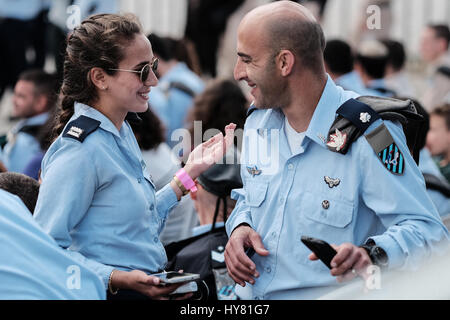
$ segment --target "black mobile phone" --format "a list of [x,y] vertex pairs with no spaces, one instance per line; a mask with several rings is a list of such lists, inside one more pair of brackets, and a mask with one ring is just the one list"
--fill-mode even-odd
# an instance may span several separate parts
[[331,265],[330,264],[333,258],[337,253],[335,249],[334,249],[326,242],[322,240],[310,237],[305,236],[301,236],[301,241],[313,252],[314,252],[317,257],[330,269],[332,269]]

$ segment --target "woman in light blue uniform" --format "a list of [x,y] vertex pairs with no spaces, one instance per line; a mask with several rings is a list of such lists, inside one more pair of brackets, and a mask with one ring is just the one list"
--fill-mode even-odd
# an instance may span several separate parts
[[[165,251],[158,237],[170,210],[187,191],[174,180],[156,193],[130,126],[127,120],[137,112],[146,112],[148,96],[151,87],[157,84],[155,73],[157,63],[148,40],[142,32],[139,22],[134,16],[125,16],[104,14],[89,17],[69,36],[64,65],[64,80],[61,91],[61,108],[55,129],[56,139],[44,157],[42,164],[42,183],[35,213],[35,219],[53,238],[75,258],[85,263],[100,275],[110,297],[120,289],[134,297],[148,297],[159,299],[176,289],[176,286],[161,287],[157,278],[148,275],[163,270],[167,261]],[[234,123],[225,128],[227,136],[217,135],[192,151],[184,170],[192,180],[220,159],[233,138]]]

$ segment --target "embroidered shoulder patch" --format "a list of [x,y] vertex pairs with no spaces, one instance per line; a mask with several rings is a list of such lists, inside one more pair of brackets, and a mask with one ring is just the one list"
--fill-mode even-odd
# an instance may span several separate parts
[[405,169],[404,164],[404,158],[402,153],[396,144],[386,126],[382,124],[372,132],[366,135],[365,136],[367,140],[375,152],[385,168],[392,173],[398,175],[402,175]]
[[62,136],[66,138],[71,138],[81,142],[85,140],[87,136],[93,132],[99,127],[101,122],[91,118],[85,116],[81,116],[75,120],[70,122],[66,127]]

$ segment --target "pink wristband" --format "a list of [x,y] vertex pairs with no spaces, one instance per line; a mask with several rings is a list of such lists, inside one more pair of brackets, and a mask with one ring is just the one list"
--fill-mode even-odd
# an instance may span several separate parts
[[192,192],[196,192],[197,190],[196,186],[193,180],[192,179],[184,169],[185,168],[182,168],[175,174],[181,182],[186,189],[186,190],[190,190]]

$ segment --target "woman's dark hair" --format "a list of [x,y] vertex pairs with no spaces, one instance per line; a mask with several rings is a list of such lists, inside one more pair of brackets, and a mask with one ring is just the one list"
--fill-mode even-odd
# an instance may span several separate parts
[[202,121],[202,136],[207,129],[219,129],[224,135],[224,127],[232,122],[236,124],[236,129],[240,128],[243,129],[246,117],[248,102],[242,91],[235,81],[231,80],[214,80],[206,87],[205,91],[194,99],[194,104],[188,116],[189,130],[192,138],[194,135],[193,121]]
[[160,120],[154,112],[150,108],[144,113],[140,113],[138,114],[142,121],[134,122],[129,124],[131,125],[137,141],[141,150],[149,150],[158,147],[161,143],[165,141],[164,134],[164,129],[162,124]]
[[108,75],[113,75],[117,72],[109,70],[118,68],[119,64],[124,58],[124,51],[137,34],[142,33],[142,28],[136,16],[129,14],[125,15],[107,14],[98,14],[90,17],[83,21],[80,26],[76,27],[68,39],[64,62],[64,70],[63,81],[60,93],[61,103],[57,112],[56,123],[53,135],[53,139],[60,134],[74,112],[74,102],[78,102],[86,104],[93,104],[98,98],[97,90],[90,78],[90,70],[95,67],[102,68]]

